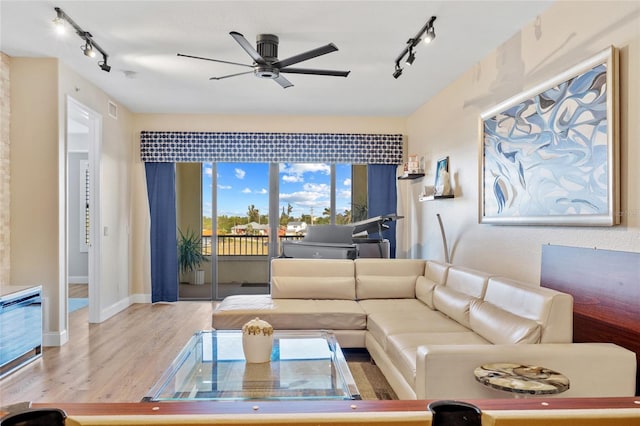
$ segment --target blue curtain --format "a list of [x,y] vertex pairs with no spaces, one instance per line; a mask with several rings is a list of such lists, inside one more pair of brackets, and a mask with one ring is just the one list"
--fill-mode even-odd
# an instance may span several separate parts
[[[397,198],[397,190],[396,186],[397,178],[397,166],[392,164],[371,164],[367,166],[368,204],[368,218],[384,215],[396,214]],[[396,221],[391,221],[387,223],[389,229],[383,232],[382,238],[388,239],[390,244],[390,258],[396,258]]]
[[151,225],[151,274],[152,302],[173,302],[178,300],[178,290],[179,284],[178,271],[176,222],[175,163],[145,163],[148,196],[150,209]]

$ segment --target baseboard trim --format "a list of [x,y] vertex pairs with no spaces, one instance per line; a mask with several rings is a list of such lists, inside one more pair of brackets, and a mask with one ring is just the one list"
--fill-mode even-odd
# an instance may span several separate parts
[[151,303],[151,294],[132,294],[129,298],[131,304],[140,303]]
[[105,321],[113,316],[129,307],[131,303],[129,297],[127,297],[101,310],[100,309],[99,317],[97,322],[100,323]]
[[89,280],[89,276],[68,276],[67,280],[68,284],[88,284]]
[[48,346],[61,346],[68,342],[68,335],[67,330],[63,330],[59,332],[47,332],[43,333],[43,346],[47,347]]

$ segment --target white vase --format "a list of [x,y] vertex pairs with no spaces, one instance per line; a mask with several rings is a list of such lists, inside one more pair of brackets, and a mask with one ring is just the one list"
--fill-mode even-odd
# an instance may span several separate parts
[[193,279],[192,284],[195,285],[203,285],[204,283],[205,275],[205,271],[203,270],[194,270],[193,273]]
[[242,329],[243,334],[242,337],[243,350],[245,357],[246,363],[263,363],[270,362],[273,345],[273,327],[267,322],[256,318],[246,323]]

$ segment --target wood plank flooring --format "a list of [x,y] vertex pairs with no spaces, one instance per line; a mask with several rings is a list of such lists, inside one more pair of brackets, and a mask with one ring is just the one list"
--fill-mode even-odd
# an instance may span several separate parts
[[88,285],[86,284],[69,284],[68,287],[68,297],[73,298],[87,298],[88,296]]
[[101,324],[89,324],[87,320],[88,310],[84,309],[70,314],[69,342],[61,347],[46,347],[43,351],[43,358],[0,380],[0,406],[28,400],[34,402],[139,402],[175,357],[194,332],[198,330],[211,329],[212,302],[202,302],[180,302],[169,304],[135,304]]

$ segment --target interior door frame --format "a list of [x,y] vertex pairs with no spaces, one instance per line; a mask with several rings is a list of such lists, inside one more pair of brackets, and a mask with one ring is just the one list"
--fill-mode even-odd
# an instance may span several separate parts
[[[88,292],[89,296],[88,317],[88,323],[100,323],[100,288],[101,268],[100,259],[101,245],[100,196],[100,158],[102,139],[102,115],[83,104],[68,94],[66,100],[65,133],[65,181],[64,190],[61,194],[61,202],[65,207],[65,226],[61,231],[64,235],[62,236],[65,246],[61,269],[65,271],[65,278],[61,284],[65,287],[63,293],[68,300],[68,286],[67,282],[68,274],[68,234],[69,222],[68,211],[69,207],[68,202],[68,150],[69,130],[67,124],[71,109],[80,110],[87,118],[88,136],[89,188],[89,212],[90,220],[88,262]],[[69,313],[67,299],[64,303],[59,303],[60,315],[65,317],[68,331],[68,317]]]

